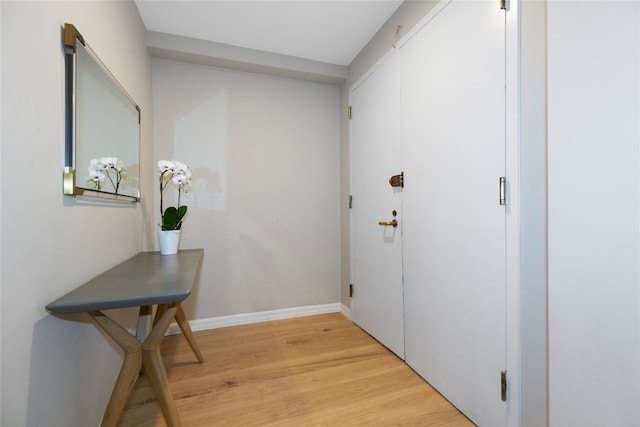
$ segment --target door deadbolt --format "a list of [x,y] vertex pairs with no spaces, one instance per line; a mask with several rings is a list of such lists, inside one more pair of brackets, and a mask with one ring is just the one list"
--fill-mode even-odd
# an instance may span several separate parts
[[389,180],[389,184],[393,187],[399,187],[403,188],[404,186],[404,174],[402,171],[399,175],[395,175],[390,178]]

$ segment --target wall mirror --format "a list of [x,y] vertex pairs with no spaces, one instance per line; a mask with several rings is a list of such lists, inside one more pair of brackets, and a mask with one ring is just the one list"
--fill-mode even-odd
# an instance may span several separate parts
[[135,202],[139,200],[140,158],[140,109],[87,44],[82,36],[72,24],[65,24],[64,31],[65,75],[65,141],[64,194],[74,196],[85,196]]

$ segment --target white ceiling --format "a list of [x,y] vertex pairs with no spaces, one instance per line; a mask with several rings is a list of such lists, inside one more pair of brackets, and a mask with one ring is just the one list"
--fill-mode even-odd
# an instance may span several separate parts
[[238,0],[232,1],[210,0],[134,0],[147,30],[216,42],[229,45],[303,58],[337,65],[348,66],[359,52],[400,5],[403,0],[287,0],[283,1],[261,0]]

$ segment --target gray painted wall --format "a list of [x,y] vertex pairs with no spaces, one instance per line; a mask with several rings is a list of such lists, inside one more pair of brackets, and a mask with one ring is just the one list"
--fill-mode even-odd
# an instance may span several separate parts
[[[1,169],[2,183],[1,253],[2,403],[0,424],[4,426],[39,426],[62,427],[98,425],[121,363],[121,351],[102,337],[86,318],[70,321],[52,316],[43,309],[46,304],[89,279],[147,247],[150,242],[142,237],[149,226],[144,216],[153,204],[154,181],[150,165],[152,157],[151,61],[145,45],[145,30],[133,2],[96,1],[92,2],[44,2],[1,1],[2,89]],[[64,148],[64,59],[62,49],[62,28],[65,22],[73,23],[142,109],[141,186],[143,202],[133,205],[98,205],[62,195],[62,171]],[[126,324],[132,321],[126,313],[113,313]]]
[[177,159],[189,165],[193,173],[193,190],[185,199],[190,211],[183,227],[181,247],[205,247],[202,277],[194,295],[186,302],[187,317],[200,320],[222,316],[261,312],[288,308],[338,303],[339,297],[339,155],[339,88],[335,86],[191,64],[153,59],[153,74],[155,154],[157,159]]

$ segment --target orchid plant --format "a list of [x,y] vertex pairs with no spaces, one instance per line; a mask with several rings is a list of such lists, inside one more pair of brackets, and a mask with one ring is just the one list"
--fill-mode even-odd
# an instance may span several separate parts
[[115,194],[117,194],[121,183],[126,173],[123,161],[115,157],[107,156],[90,160],[88,168],[89,176],[87,183],[93,186],[96,190],[102,190],[105,179],[109,180],[114,189]]
[[[181,230],[182,222],[187,212],[187,205],[180,205],[181,196],[183,192],[186,193],[190,190],[191,184],[191,172],[188,166],[178,161],[172,161],[162,160],[158,162],[159,178],[160,204],[161,224],[159,224],[162,230]],[[176,206],[170,206],[163,210],[163,194],[170,182],[178,187],[178,194]]]

